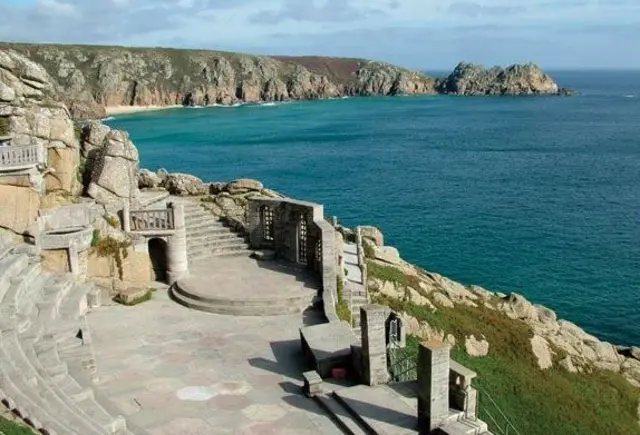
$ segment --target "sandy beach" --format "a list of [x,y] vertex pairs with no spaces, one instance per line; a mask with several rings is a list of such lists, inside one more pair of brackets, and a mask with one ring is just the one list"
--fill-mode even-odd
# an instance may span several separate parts
[[177,105],[163,106],[152,105],[148,106],[108,106],[105,108],[108,116],[134,113],[139,112],[154,111],[180,108],[184,107],[181,105]]

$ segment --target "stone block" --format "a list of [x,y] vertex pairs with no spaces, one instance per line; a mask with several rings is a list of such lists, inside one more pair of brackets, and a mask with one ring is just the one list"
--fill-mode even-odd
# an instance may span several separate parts
[[35,222],[38,215],[38,211],[40,204],[40,196],[35,190],[28,188],[0,185],[0,227],[6,228],[20,234],[25,233]]
[[304,394],[308,397],[312,397],[322,393],[322,379],[318,372],[314,371],[308,371],[303,373],[304,384],[303,388]]
[[421,433],[431,433],[445,423],[449,415],[450,346],[438,341],[420,343],[418,359],[418,413],[419,425]]
[[389,308],[381,305],[367,305],[360,308],[362,348],[363,381],[368,385],[372,386],[384,384],[388,382],[390,378],[387,366],[386,331],[386,323],[390,313]]

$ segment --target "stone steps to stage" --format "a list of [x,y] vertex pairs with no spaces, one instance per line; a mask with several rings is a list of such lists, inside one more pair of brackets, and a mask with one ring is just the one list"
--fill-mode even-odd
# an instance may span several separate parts
[[320,407],[331,419],[341,431],[347,435],[368,435],[370,434],[352,415],[346,408],[331,395],[320,394],[313,397],[314,400]]
[[185,211],[185,217],[187,240],[187,252],[189,261],[196,261],[212,257],[243,256],[247,256],[252,253],[243,235],[231,229],[209,212],[203,209],[201,204],[192,202],[184,201]]
[[74,377],[74,369],[89,373],[95,365],[89,332],[84,317],[89,308],[89,302],[97,300],[97,290],[90,284],[75,281],[71,276],[55,277],[42,271],[38,256],[28,255],[31,251],[23,246],[18,246],[13,249],[0,249],[0,347],[0,401],[10,410],[39,432],[52,435],[130,435],[123,417],[105,409],[97,400],[90,384],[81,385]]
[[184,306],[198,310],[219,314],[242,316],[272,316],[301,313],[307,308],[313,305],[317,296],[317,291],[313,290],[294,296],[276,296],[265,298],[255,298],[237,299],[214,297],[206,297],[198,295],[190,291],[184,283],[178,282],[170,289],[170,294],[173,300]]

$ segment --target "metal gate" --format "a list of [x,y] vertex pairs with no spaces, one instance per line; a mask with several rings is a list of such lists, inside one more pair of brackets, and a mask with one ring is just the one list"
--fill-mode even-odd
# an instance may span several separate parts
[[389,370],[391,377],[391,382],[400,382],[417,380],[417,351],[401,346],[401,332],[402,324],[400,318],[394,318],[389,321],[388,336],[388,360]]

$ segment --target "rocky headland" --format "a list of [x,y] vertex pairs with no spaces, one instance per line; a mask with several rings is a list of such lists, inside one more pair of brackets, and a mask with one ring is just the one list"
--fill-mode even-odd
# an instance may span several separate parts
[[495,68],[487,71],[468,64],[460,64],[449,77],[440,79],[386,63],[359,59],[320,57],[273,57],[214,51],[159,48],[137,48],[34,44],[0,43],[0,49],[12,50],[41,65],[48,74],[60,101],[64,101],[75,119],[98,119],[107,115],[106,108],[138,107],[204,106],[216,104],[230,105],[242,102],[264,102],[334,98],[347,96],[457,94],[468,95],[489,94],[512,95],[557,94],[562,92],[554,81],[534,65],[516,65],[503,69]]

